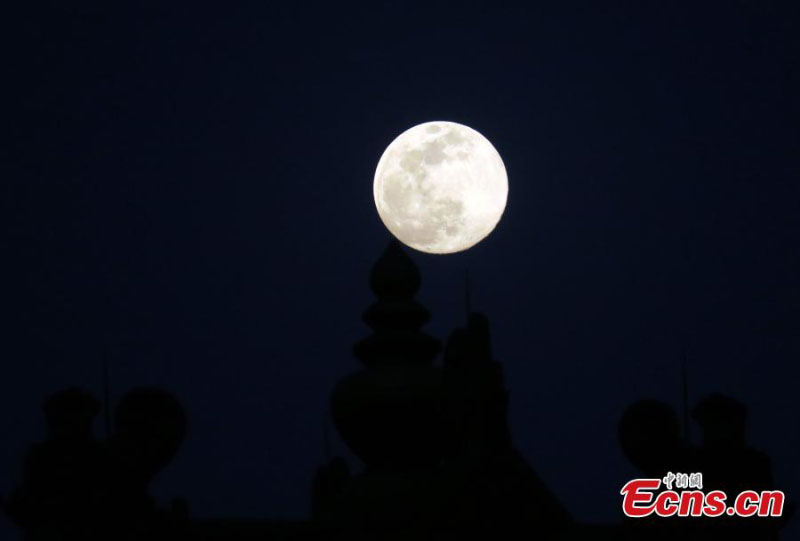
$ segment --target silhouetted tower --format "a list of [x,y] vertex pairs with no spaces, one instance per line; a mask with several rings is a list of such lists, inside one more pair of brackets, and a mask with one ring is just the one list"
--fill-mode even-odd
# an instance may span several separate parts
[[420,286],[420,272],[398,243],[393,241],[373,266],[369,283],[378,300],[364,312],[363,319],[374,332],[354,345],[354,353],[364,366],[340,380],[332,391],[331,404],[334,424],[346,444],[365,464],[364,471],[351,476],[342,461],[332,460],[316,474],[314,492],[315,517],[338,532],[346,532],[349,538],[378,539],[397,539],[418,538],[430,528],[440,498],[436,471],[442,455],[440,414],[441,370],[432,364],[441,347],[439,341],[419,330],[429,318],[429,312],[413,298]]
[[[514,447],[508,427],[507,396],[501,364],[492,359],[488,319],[478,314],[469,314],[466,327],[455,330],[448,341],[443,368],[432,365],[441,343],[420,330],[430,313],[413,299],[420,285],[420,275],[414,264],[396,241],[390,244],[371,270],[371,286],[378,299],[364,314],[364,320],[374,332],[356,344],[353,351],[365,367],[343,378],[333,389],[331,400],[334,422],[344,441],[365,463],[365,471],[348,479],[346,470],[332,461],[318,473],[315,483],[317,517],[327,524],[336,523],[349,534],[368,539],[391,539],[456,538],[474,534],[492,538],[561,539],[571,521],[568,513]],[[322,494],[336,495],[324,503]]]
[[419,271],[397,241],[392,241],[371,270],[370,285],[378,300],[364,312],[363,320],[374,332],[354,346],[354,353],[365,367],[342,379],[334,388],[331,399],[334,424],[345,442],[364,462],[368,470],[398,470],[435,465],[440,461],[439,420],[437,414],[440,384],[440,370],[432,364],[441,347],[438,340],[422,332],[420,328],[429,318],[429,312],[413,298],[421,283]]

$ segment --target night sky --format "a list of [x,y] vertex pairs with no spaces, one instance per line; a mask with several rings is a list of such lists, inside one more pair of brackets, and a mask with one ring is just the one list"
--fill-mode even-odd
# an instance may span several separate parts
[[[639,473],[625,459],[615,436],[619,416],[632,401],[649,396],[680,406],[680,358],[688,351],[691,401],[713,391],[729,393],[749,405],[749,441],[772,456],[777,482],[790,499],[800,500],[800,242],[800,18],[792,2],[721,2],[586,2],[555,7],[392,2],[372,2],[370,9],[347,9],[339,3],[261,2],[258,6],[104,11],[65,7],[6,13],[2,34],[5,139],[0,177],[0,222],[2,226],[2,368],[0,372],[0,496],[13,487],[26,446],[43,437],[42,396],[67,385],[85,386],[100,395],[103,351],[110,360],[113,399],[136,385],[159,385],[178,395],[189,413],[190,433],[176,460],[159,476],[153,489],[161,503],[183,495],[197,517],[303,518],[308,515],[311,478],[324,459],[323,434],[330,390],[338,379],[358,367],[351,345],[371,332],[359,318],[373,299],[367,281],[370,267],[391,238],[373,207],[372,178],[382,151],[401,131],[427,120],[452,120],[484,133],[503,157],[509,176],[509,204],[496,230],[473,250],[444,257],[409,251],[423,272],[419,299],[434,314],[426,330],[441,339],[464,321],[463,271],[473,276],[473,306],[491,318],[495,356],[505,365],[515,443],[570,511],[581,521],[619,521],[621,486]],[[783,538],[800,533],[797,517]],[[3,516],[0,537],[13,530]],[[348,454],[334,436],[333,452]]]

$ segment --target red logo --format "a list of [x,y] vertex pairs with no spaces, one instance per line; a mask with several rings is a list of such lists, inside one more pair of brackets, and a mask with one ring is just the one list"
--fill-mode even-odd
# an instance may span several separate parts
[[[623,497],[622,508],[626,516],[633,518],[642,518],[655,514],[661,517],[716,517],[723,516],[754,517],[775,517],[782,516],[785,496],[780,490],[758,492],[749,490],[739,493],[734,499],[731,505],[727,505],[728,498],[724,491],[716,490],[705,493],[702,489],[702,474],[669,474],[663,479],[635,479],[628,482],[621,490]],[[673,490],[672,484],[675,480],[676,488],[681,490]],[[663,484],[666,489],[659,492]]]

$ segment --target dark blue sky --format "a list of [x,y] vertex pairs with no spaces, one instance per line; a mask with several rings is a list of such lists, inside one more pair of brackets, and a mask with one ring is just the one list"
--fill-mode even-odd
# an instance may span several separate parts
[[616,423],[625,406],[641,397],[661,398],[679,406],[679,358],[688,348],[692,398],[715,390],[736,395],[750,406],[750,441],[773,456],[776,475],[790,498],[800,499],[798,360],[800,356],[800,73],[797,11],[790,3],[744,2],[560,3],[558,7],[376,2],[367,10],[327,4],[143,10],[60,8],[7,14],[4,35],[4,131],[0,194],[3,251],[0,494],[9,492],[26,446],[42,435],[40,398],[59,387],[78,384],[100,392],[100,359],[104,346],[111,352],[114,397],[134,385],[158,384],[178,394],[188,410],[192,430],[180,454],[155,485],[161,500],[183,494],[197,516],[305,517],[311,477],[322,458],[322,427],[329,391],[337,379],[358,367],[349,347],[369,332],[359,316],[372,301],[367,282],[368,270],[389,239],[372,202],[372,173],[383,150],[396,135],[416,123],[440,118],[465,123],[487,136],[503,157],[509,176],[509,206],[495,233],[471,251],[450,256],[413,255],[424,273],[419,299],[434,313],[428,331],[442,338],[463,321],[462,272],[468,266],[474,279],[474,305],[491,318],[496,356],[505,364],[516,444],[573,513],[584,520],[618,520],[621,485],[635,474],[616,443]]

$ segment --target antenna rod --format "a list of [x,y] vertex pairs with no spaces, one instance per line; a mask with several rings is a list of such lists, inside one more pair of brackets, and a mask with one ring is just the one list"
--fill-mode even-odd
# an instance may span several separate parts
[[103,395],[106,438],[111,437],[111,422],[110,399],[110,377],[109,358],[110,354],[108,345],[105,345],[103,349],[102,361],[103,383]]
[[471,300],[471,283],[469,270],[467,267],[465,270],[465,307],[467,324],[469,322],[469,318],[472,311]]
[[688,386],[688,354],[684,351],[681,363],[681,390],[682,398],[683,420],[683,437],[685,442],[689,443],[689,409]]
[[329,423],[327,417],[323,417],[323,448],[324,456],[326,464],[329,464],[331,460],[331,449],[329,435]]

